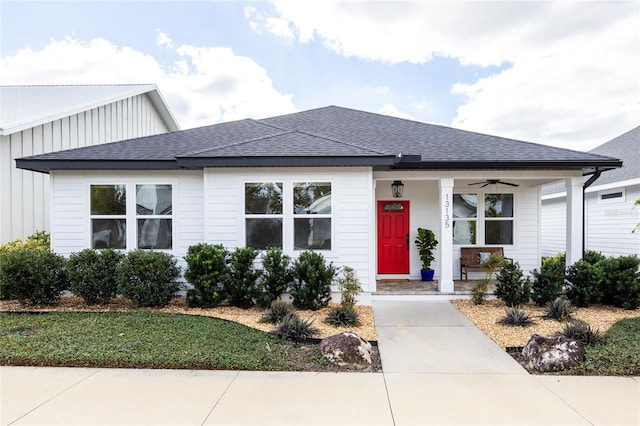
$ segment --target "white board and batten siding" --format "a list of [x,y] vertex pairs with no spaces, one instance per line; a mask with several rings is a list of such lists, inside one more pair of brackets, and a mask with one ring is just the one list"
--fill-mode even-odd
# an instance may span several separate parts
[[[56,171],[52,173],[51,180],[52,191],[56,194],[51,203],[51,223],[52,249],[58,253],[67,256],[91,246],[89,193],[91,184],[124,184],[131,188],[136,184],[171,184],[173,201],[172,217],[173,225],[173,249],[168,251],[179,260],[179,264],[184,267],[184,258],[189,246],[202,242],[204,237],[203,182],[201,170],[190,171],[182,170],[178,171],[112,171],[108,172],[94,171]],[[135,235],[130,235],[129,240],[135,241]]]
[[7,135],[0,136],[0,244],[19,238],[24,238],[40,230],[49,231],[49,175],[15,168],[15,159],[44,153],[105,143],[167,132],[168,128],[151,101],[146,94],[140,94],[39,125]]
[[[370,277],[370,225],[374,219],[371,208],[372,192],[372,179],[370,167],[352,168],[281,168],[205,169],[204,181],[205,191],[205,241],[214,244],[221,244],[230,249],[245,246],[244,183],[274,182],[282,182],[285,194],[283,209],[291,209],[291,203],[287,203],[287,191],[292,191],[293,182],[332,182],[332,250],[321,251],[324,257],[338,266],[349,266],[355,270],[365,293],[369,291],[369,280],[376,277]],[[293,248],[293,226],[291,217],[285,213],[284,222],[284,251],[290,256],[295,257],[300,253],[287,248]]]

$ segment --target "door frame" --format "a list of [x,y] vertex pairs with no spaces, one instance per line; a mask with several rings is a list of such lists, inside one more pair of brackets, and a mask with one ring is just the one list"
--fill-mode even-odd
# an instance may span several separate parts
[[[382,275],[387,276],[400,275],[405,276],[410,274],[411,270],[410,237],[411,224],[410,205],[410,200],[399,200],[393,199],[389,200],[383,199],[381,200],[376,200],[376,239],[375,243],[376,251],[376,262],[375,269],[376,275]],[[406,272],[398,272],[380,273],[380,252],[379,247],[380,237],[379,233],[380,219],[380,206],[384,203],[400,203],[404,205],[407,221],[407,233],[408,237],[407,242],[407,263]]]

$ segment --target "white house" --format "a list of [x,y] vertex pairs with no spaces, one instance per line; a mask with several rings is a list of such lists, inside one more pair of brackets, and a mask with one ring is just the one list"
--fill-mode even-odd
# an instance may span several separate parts
[[[634,254],[640,256],[640,232],[631,232],[640,221],[640,206],[634,206],[635,201],[640,199],[640,126],[639,126],[593,149],[590,153],[614,157],[623,160],[623,166],[617,169],[606,171],[585,190],[585,249],[598,251],[607,256],[617,256]],[[542,190],[542,256],[549,256],[565,251],[565,222],[566,189],[564,182],[544,186]]]
[[[419,279],[420,261],[414,243],[418,227],[433,229],[438,240],[435,267],[440,292],[453,292],[454,279],[459,279],[459,248],[466,246],[502,246],[506,255],[518,261],[526,273],[540,265],[540,186],[563,178],[568,182],[571,201],[568,205],[569,257],[581,257],[581,213],[583,175],[621,166],[619,159],[459,130],[334,106],[259,120],[248,119],[115,143],[17,159],[17,167],[50,174],[52,195],[51,228],[53,250],[66,255],[88,247],[151,248],[166,250],[182,259],[189,246],[200,242],[220,243],[230,248],[248,245],[260,249],[277,245],[293,256],[305,249],[320,250],[330,262],[353,267],[364,285],[363,304],[376,289],[376,280],[388,278]],[[404,191],[398,198],[392,195],[392,183]]]
[[177,123],[155,85],[139,85],[30,86],[0,86],[0,244],[30,235],[39,230],[49,230],[49,179],[48,175],[15,168],[14,162],[16,158],[72,148],[88,146],[178,130]]

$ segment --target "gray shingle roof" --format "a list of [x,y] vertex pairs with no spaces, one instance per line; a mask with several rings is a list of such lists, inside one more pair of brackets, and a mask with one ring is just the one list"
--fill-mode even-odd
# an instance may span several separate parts
[[544,169],[588,169],[596,166],[616,167],[620,164],[613,158],[476,133],[340,107],[332,106],[259,120],[248,119],[103,145],[36,156],[18,160],[19,167],[44,171],[59,168],[84,168],[83,163],[92,162],[92,168],[121,168],[134,167],[150,168],[183,167],[196,167],[230,165],[238,166],[281,165],[366,165],[412,169],[517,168]]
[[147,93],[170,130],[179,130],[178,125],[159,92],[154,84],[130,84],[128,85],[43,85],[21,86],[0,86],[0,135],[8,135],[41,124],[52,121],[137,95]]
[[[640,126],[639,126],[589,151],[589,153],[621,159],[623,163],[622,167],[603,172],[600,178],[595,181],[594,185],[603,185],[611,183],[640,178]],[[565,191],[565,182],[559,182],[543,186],[542,191],[542,195],[548,195],[563,192]]]

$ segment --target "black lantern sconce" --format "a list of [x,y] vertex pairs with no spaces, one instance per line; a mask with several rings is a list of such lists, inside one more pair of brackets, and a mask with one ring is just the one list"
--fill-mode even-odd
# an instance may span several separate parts
[[392,194],[394,198],[401,198],[403,195],[404,185],[401,180],[396,180],[391,184]]

